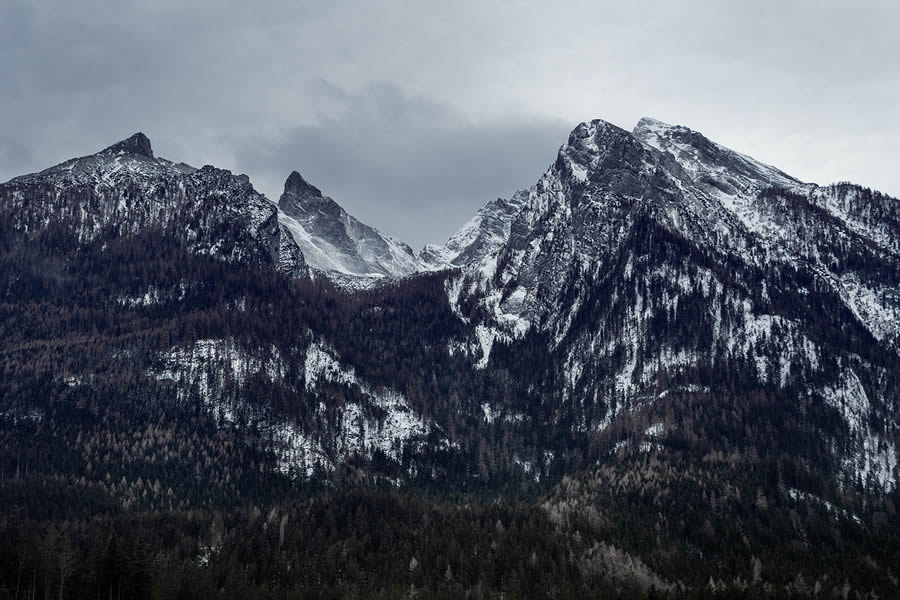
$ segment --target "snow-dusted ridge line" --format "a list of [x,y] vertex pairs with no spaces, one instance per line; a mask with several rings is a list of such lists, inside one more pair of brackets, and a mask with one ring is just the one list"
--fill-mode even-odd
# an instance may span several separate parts
[[807,185],[773,166],[741,153],[725,147],[707,139],[699,133],[681,125],[672,125],[644,116],[636,125],[633,132],[636,138],[642,143],[664,152],[673,154],[681,167],[685,169],[694,179],[715,174],[716,169],[706,162],[698,149],[698,141],[709,145],[712,151],[723,154],[726,159],[737,162],[738,167],[733,173],[743,184],[762,183],[767,186],[775,185],[789,189],[800,189]]
[[[18,230],[30,232],[47,228],[54,222],[63,223],[79,243],[86,244],[109,232],[122,236],[136,235],[147,230],[160,228],[177,237],[192,252],[228,262],[270,263],[285,274],[301,277],[308,274],[302,256],[291,238],[280,231],[276,207],[252,187],[248,176],[207,165],[200,169],[154,156],[148,137],[138,133],[95,154],[71,159],[37,173],[16,177],[0,186],[0,196],[13,219],[12,225]],[[234,239],[223,239],[222,230],[245,231],[238,244]]]

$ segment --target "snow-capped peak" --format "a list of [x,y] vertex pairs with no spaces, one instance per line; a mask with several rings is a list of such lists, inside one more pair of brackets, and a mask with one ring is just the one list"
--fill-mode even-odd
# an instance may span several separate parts
[[424,268],[409,246],[357,220],[333,200],[303,178],[298,171],[293,171],[285,182],[284,191],[278,202],[280,222],[285,225],[301,249],[308,264],[321,271],[344,275],[374,277],[397,277],[411,274]]

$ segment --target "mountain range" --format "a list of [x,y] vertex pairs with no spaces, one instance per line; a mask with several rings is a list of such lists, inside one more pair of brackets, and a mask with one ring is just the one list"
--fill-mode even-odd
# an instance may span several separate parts
[[[445,243],[418,251],[358,220],[294,170],[276,204],[255,190],[247,176],[206,165],[200,169],[154,156],[149,138],[139,133],[104,150],[0,184],[0,481],[7,534],[32,550],[3,556],[46,577],[42,590],[63,589],[64,569],[40,557],[60,554],[59,526],[84,556],[106,543],[110,527],[148,526],[160,514],[181,514],[180,549],[147,533],[139,542],[221,592],[267,510],[259,544],[273,549],[264,566],[240,580],[248,592],[327,589],[353,594],[476,596],[546,594],[697,597],[890,596],[899,594],[898,449],[900,442],[900,201],[859,185],[806,183],[689,129],[644,118],[630,132],[600,119],[578,124],[535,185],[489,202]],[[360,566],[373,551],[356,528],[322,530],[308,515],[340,521],[384,509],[379,536],[401,545],[404,553],[368,570]],[[82,594],[137,591],[151,567],[117,578],[89,575],[103,560],[85,557]],[[302,544],[333,561],[319,566],[326,585],[304,574]],[[15,572],[0,571],[4,590],[17,589]],[[455,533],[451,542],[429,527],[438,521]],[[464,548],[476,530],[481,560]],[[313,541],[284,533],[292,522]],[[17,529],[15,514],[41,535]]]

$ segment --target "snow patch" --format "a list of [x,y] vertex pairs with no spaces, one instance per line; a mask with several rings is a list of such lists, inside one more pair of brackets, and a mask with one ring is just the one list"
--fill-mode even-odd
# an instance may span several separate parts
[[305,382],[307,390],[311,390],[326,382],[357,387],[380,416],[371,416],[364,407],[355,403],[345,404],[342,415],[341,437],[343,452],[348,453],[354,452],[369,453],[377,449],[396,459],[400,456],[404,444],[412,439],[426,435],[431,429],[423,418],[415,414],[405,397],[397,391],[383,387],[374,387],[358,378],[353,367],[343,365],[334,350],[320,343],[313,343],[307,350],[305,365]]
[[864,485],[874,484],[889,492],[896,487],[898,456],[895,444],[880,437],[870,430],[869,421],[872,410],[869,398],[858,376],[852,368],[847,368],[842,373],[835,385],[824,388],[821,393],[825,402],[839,411],[850,432],[851,444],[850,450],[842,459],[843,467],[852,484],[858,477]]

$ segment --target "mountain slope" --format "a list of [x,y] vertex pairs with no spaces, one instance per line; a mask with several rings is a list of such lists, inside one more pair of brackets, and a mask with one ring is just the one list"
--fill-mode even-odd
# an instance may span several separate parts
[[346,275],[398,277],[411,274],[422,269],[422,265],[408,246],[362,223],[350,215],[331,198],[323,195],[321,191],[307,182],[298,172],[294,170],[288,178],[278,204],[282,221],[291,233],[311,266],[323,271]]

